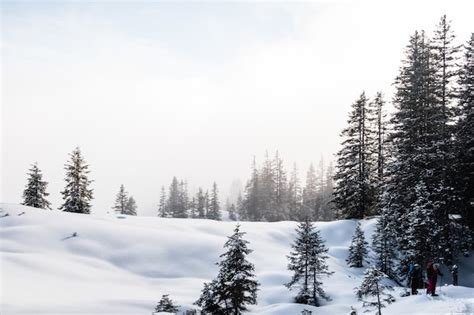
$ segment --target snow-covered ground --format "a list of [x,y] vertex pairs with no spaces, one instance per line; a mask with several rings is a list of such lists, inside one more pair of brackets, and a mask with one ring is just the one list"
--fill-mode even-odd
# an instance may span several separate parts
[[[9,213],[7,217],[0,218],[0,269],[1,273],[0,314],[151,314],[162,294],[169,294],[184,310],[193,307],[192,303],[199,297],[203,283],[215,277],[218,268],[213,264],[218,261],[227,236],[231,234],[236,223],[185,219],[164,219],[152,217],[126,217],[83,215],[41,210],[16,205],[0,204],[0,214]],[[296,315],[306,308],[316,314],[349,314],[351,305],[362,315],[361,303],[355,298],[354,288],[361,283],[363,270],[348,268],[345,261],[350,240],[356,225],[355,220],[316,223],[329,247],[330,269],[336,273],[324,281],[324,288],[333,300],[318,308],[290,303],[295,292],[290,292],[282,285],[289,280],[290,274],[286,269],[288,252],[294,237],[295,222],[261,223],[242,222],[242,228],[254,252],[248,257],[255,265],[258,280],[261,284],[258,294],[258,305],[251,308],[251,314],[267,314]],[[425,295],[398,298],[399,288],[394,294],[397,298],[396,302],[385,309],[382,314],[474,314],[474,259],[461,257],[460,270],[460,286],[456,287],[449,285],[438,288],[440,296],[434,299]],[[362,221],[362,226],[368,239],[374,227],[375,220]],[[75,231],[78,237],[70,237]],[[443,280],[449,277],[446,271]]]

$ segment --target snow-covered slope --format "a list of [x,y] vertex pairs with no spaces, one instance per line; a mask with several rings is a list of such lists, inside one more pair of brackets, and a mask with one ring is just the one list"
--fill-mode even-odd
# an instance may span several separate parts
[[[150,217],[126,217],[83,215],[41,210],[15,205],[0,204],[1,213],[10,213],[7,217],[0,218],[0,267],[1,273],[0,314],[150,314],[162,294],[167,294],[185,309],[190,308],[199,295],[204,281],[208,281],[216,275],[217,269],[214,263],[218,261],[226,238],[231,233],[235,223],[203,220],[165,219]],[[314,310],[313,314],[348,314],[352,305],[362,313],[361,305],[354,296],[354,288],[361,283],[363,270],[347,268],[345,261],[350,240],[356,225],[355,221],[346,220],[326,223],[316,223],[330,250],[330,269],[336,273],[324,281],[325,289],[332,299],[319,309],[291,303],[294,292],[290,292],[282,285],[289,280],[290,274],[286,269],[289,248],[294,236],[295,222],[261,223],[242,222],[242,228],[254,251],[248,258],[256,265],[256,274],[261,285],[258,295],[258,305],[251,308],[251,314],[278,314],[285,315],[300,314],[303,309]],[[383,314],[474,314],[474,288],[445,286],[441,288],[441,296],[434,300],[423,295],[400,298],[385,310]],[[463,258],[460,270],[461,285],[474,284],[472,259]],[[361,222],[367,238],[372,231],[375,220]],[[75,231],[78,237],[70,237]]]

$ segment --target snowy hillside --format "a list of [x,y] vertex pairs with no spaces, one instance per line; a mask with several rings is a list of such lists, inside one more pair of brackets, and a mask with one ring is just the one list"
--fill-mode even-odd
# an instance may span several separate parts
[[[185,219],[164,219],[152,217],[124,217],[84,215],[41,210],[20,206],[3,204],[1,212],[10,216],[0,218],[1,314],[151,314],[162,293],[168,295],[185,309],[193,307],[192,303],[198,298],[204,281],[208,281],[216,275],[217,267],[213,264],[218,261],[226,238],[231,233],[235,223]],[[285,315],[300,314],[303,309],[314,310],[313,314],[349,314],[352,305],[362,314],[361,303],[354,297],[354,288],[361,283],[363,269],[349,269],[345,262],[351,237],[356,225],[356,221],[338,221],[317,224],[329,249],[330,270],[335,272],[333,276],[324,280],[324,288],[332,299],[320,308],[291,304],[294,293],[282,285],[289,280],[290,274],[286,269],[289,246],[293,239],[296,222],[264,223],[242,222],[242,228],[254,252],[248,257],[255,265],[258,280],[261,284],[258,294],[258,305],[251,308],[251,314],[278,314]],[[472,258],[463,258],[460,267],[460,287],[444,286],[440,290],[440,297],[435,300],[424,295],[400,298],[396,291],[397,301],[385,309],[383,314],[474,314],[474,288],[465,286],[474,284],[474,264]],[[374,226],[375,220],[362,221],[362,226],[368,239]],[[76,232],[78,237],[69,237]],[[448,274],[445,270],[445,281]]]

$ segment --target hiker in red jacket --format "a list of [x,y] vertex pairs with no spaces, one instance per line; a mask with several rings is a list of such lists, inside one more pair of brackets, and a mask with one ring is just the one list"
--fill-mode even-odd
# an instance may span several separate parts
[[435,292],[436,288],[437,278],[438,275],[442,276],[443,275],[440,271],[439,269],[439,265],[432,262],[429,262],[427,266],[427,273],[428,281],[427,290],[427,294],[431,294],[433,296],[438,296]]

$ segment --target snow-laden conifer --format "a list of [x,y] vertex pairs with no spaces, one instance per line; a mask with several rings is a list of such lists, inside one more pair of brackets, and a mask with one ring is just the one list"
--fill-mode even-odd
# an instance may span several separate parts
[[37,208],[46,209],[50,209],[50,202],[45,198],[50,195],[46,191],[48,183],[43,180],[43,175],[41,171],[38,167],[37,163],[34,163],[29,170],[27,182],[25,189],[23,193],[23,205]]
[[329,298],[323,290],[321,280],[322,276],[328,276],[332,274],[329,270],[326,262],[328,249],[326,247],[320,233],[309,220],[307,220],[298,224],[296,231],[296,238],[292,246],[292,251],[288,257],[289,262],[288,269],[293,272],[292,279],[285,285],[290,289],[297,289],[298,291],[295,301],[297,303],[308,304],[316,306],[320,306],[320,298],[328,300]]
[[363,267],[364,260],[366,259],[368,252],[367,248],[368,244],[365,239],[364,233],[361,228],[359,221],[354,233],[349,250],[349,255],[347,261],[348,265],[351,267],[359,268]]
[[90,203],[93,197],[93,190],[88,187],[92,181],[88,179],[89,170],[89,166],[85,161],[78,146],[70,155],[70,161],[65,164],[66,175],[65,179],[66,183],[66,188],[61,192],[64,202],[59,209],[68,212],[89,214],[90,212],[91,204]]

